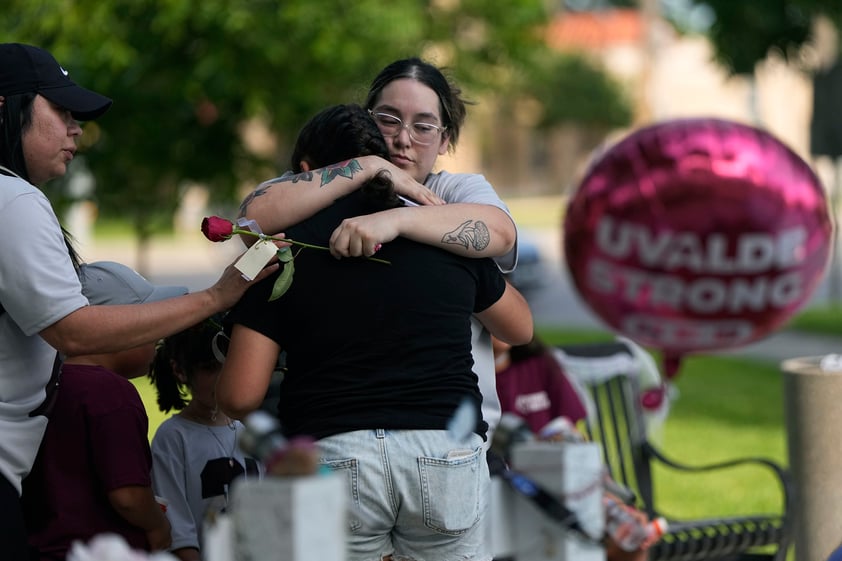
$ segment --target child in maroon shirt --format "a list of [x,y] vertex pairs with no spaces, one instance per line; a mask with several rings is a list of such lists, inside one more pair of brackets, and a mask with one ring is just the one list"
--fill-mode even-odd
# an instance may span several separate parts
[[[32,558],[41,561],[64,561],[74,540],[86,542],[97,534],[118,533],[133,549],[165,550],[171,542],[169,521],[155,500],[151,485],[151,454],[148,439],[148,417],[137,390],[128,379],[146,374],[155,350],[154,342],[128,350],[107,354],[68,357],[62,367],[60,384],[44,437],[31,473],[23,482],[22,500]],[[185,294],[188,289],[181,287],[155,287],[131,269],[114,262],[100,262],[80,266],[80,277],[84,294],[92,304],[131,304],[156,301]]]
[[503,413],[509,412],[517,415],[525,420],[533,433],[537,434],[552,421],[559,417],[567,417],[573,424],[586,417],[587,412],[584,403],[558,362],[552,354],[539,339],[535,338],[528,344],[519,346],[511,346],[495,338],[493,342],[495,355],[496,377],[497,390]]

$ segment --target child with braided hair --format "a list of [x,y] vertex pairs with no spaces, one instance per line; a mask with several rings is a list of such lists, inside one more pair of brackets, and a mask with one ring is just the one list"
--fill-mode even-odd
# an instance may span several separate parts
[[181,561],[196,561],[201,559],[202,527],[205,520],[225,510],[230,483],[238,477],[258,477],[262,472],[257,460],[245,456],[238,446],[238,436],[243,430],[242,422],[228,417],[217,409],[214,387],[222,366],[213,351],[214,339],[220,331],[221,315],[216,316],[161,341],[157,349],[149,374],[157,390],[157,404],[164,413],[174,410],[178,412],[162,423],[152,439],[153,468],[152,477],[155,494],[167,500],[167,513],[172,526],[172,551]]

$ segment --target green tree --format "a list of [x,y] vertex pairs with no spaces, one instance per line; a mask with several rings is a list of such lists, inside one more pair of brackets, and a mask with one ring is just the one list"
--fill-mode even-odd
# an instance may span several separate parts
[[[731,72],[736,74],[753,75],[755,66],[774,51],[788,60],[797,62],[802,47],[811,40],[814,20],[821,15],[836,26],[837,31],[842,31],[842,3],[838,0],[693,0],[697,4],[705,3],[714,10],[715,20],[709,32],[710,39],[714,47],[716,59]],[[833,153],[837,149],[828,145],[817,147],[817,140],[822,141],[825,137],[815,135],[817,126],[828,127],[827,118],[839,114],[835,107],[840,100],[834,100],[838,87],[825,81],[815,83],[811,147],[814,154],[828,154],[820,151],[830,148]],[[838,255],[834,254],[828,270],[829,301],[836,302],[842,301],[842,280]],[[837,169],[839,158],[836,156],[837,164],[834,168],[834,178],[829,187],[829,204],[832,215],[838,215],[842,201],[842,177]],[[834,232],[834,246],[839,244],[839,232],[837,228]]]
[[837,0],[693,0],[694,4],[708,6],[713,10],[715,18],[708,35],[714,47],[716,60],[734,74],[753,74],[756,64],[765,59],[773,50],[789,60],[796,56],[799,50],[810,38],[811,25],[814,18],[821,15],[826,16],[838,26],[842,20],[842,4]]
[[[546,100],[556,98],[563,92],[563,102],[548,103],[538,101],[543,109],[538,125],[542,128],[550,128],[562,124],[574,124],[606,132],[616,128],[627,126],[633,121],[631,103],[621,85],[600,68],[582,56],[570,53],[549,56],[530,66],[531,74],[524,79],[522,90],[523,94],[531,96],[536,100]],[[577,100],[573,103],[567,103],[568,99]]]
[[699,31],[693,25],[688,26],[690,13],[696,10],[711,12],[714,20],[703,30],[713,45],[717,61],[730,72],[736,74],[753,74],[755,65],[766,58],[770,52],[774,51],[788,59],[797,56],[800,48],[809,40],[812,22],[816,16],[826,16],[839,27],[842,23],[842,3],[837,0],[564,0],[568,7],[593,10],[611,7],[641,7],[648,2],[653,2],[663,17],[671,21],[680,32]]
[[[549,16],[543,0],[518,0],[502,6],[491,0],[329,0],[318,2],[306,0],[21,0],[7,0],[0,17],[5,40],[37,44],[53,52],[79,83],[114,98],[114,106],[102,119],[86,125],[84,153],[98,185],[95,197],[103,215],[130,219],[142,244],[155,232],[169,225],[186,183],[208,185],[214,205],[231,205],[238,200],[237,189],[283,170],[287,144],[308,117],[329,103],[360,101],[373,74],[386,63],[403,56],[422,55],[446,66],[466,90],[504,92],[523,86],[522,77],[541,80],[540,69],[530,69],[533,61],[549,56],[541,31]],[[258,155],[247,147],[241,130],[253,118],[265,123],[279,140],[275,153]],[[552,92],[541,102],[552,103],[558,95]]]

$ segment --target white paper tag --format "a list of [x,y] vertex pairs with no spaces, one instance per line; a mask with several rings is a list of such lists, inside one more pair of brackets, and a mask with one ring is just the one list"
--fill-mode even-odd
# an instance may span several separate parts
[[260,272],[273,258],[276,254],[277,248],[274,244],[264,240],[260,240],[251,246],[234,265],[242,274],[245,279],[249,281],[253,280]]

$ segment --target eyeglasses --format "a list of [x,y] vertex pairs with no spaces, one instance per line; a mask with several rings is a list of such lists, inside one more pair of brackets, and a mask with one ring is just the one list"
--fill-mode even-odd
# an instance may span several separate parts
[[447,129],[431,123],[418,122],[407,124],[403,122],[400,118],[390,114],[368,110],[369,113],[385,137],[395,137],[399,135],[402,129],[407,129],[410,137],[413,141],[420,145],[429,145],[436,141],[440,133],[444,132]]

